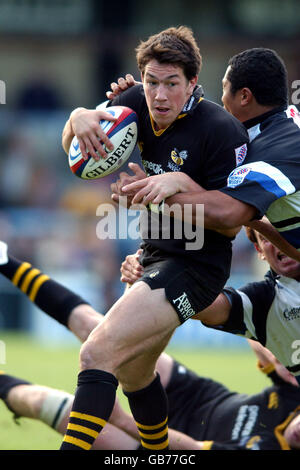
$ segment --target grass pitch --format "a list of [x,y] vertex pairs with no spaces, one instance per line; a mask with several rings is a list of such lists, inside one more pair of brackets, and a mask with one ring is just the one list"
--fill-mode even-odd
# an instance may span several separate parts
[[[52,348],[45,347],[28,336],[12,334],[1,335],[1,341],[5,343],[6,355],[5,364],[0,364],[0,368],[8,373],[25,379],[31,382],[66,390],[70,393],[75,391],[78,368],[78,359],[79,345],[65,348],[58,347]],[[168,349],[169,353],[184,364],[203,376],[210,377],[225,384],[232,390],[244,393],[257,393],[270,384],[268,380],[256,367],[256,360],[251,350],[223,350],[204,349],[194,350]],[[0,450],[58,450],[63,437],[42,423],[33,420],[22,418],[17,426],[12,418],[12,414],[0,399]],[[122,394],[119,393],[120,400],[127,406]]]

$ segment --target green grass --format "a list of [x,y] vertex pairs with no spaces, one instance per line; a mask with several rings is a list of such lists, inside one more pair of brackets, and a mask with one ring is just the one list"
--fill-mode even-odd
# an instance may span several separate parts
[[[6,364],[0,364],[0,369],[4,370],[9,373],[33,382],[65,390],[71,393],[75,391],[78,366],[78,355],[79,347],[55,348],[46,348],[28,336],[12,334],[1,335],[1,341],[4,341],[6,348]],[[177,350],[168,350],[171,355],[203,376],[210,377],[223,383],[233,390],[244,393],[256,393],[269,384],[268,380],[257,370],[255,357],[250,350]],[[19,427],[12,419],[12,413],[8,411],[5,405],[1,401],[0,406],[0,450],[55,450],[59,448],[62,437],[44,424],[37,421],[21,418]],[[123,401],[123,395],[119,394],[121,401]],[[123,405],[127,407],[125,400]]]

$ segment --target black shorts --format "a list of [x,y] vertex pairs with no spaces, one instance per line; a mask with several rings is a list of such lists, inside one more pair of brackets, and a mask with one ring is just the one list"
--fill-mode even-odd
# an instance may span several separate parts
[[176,361],[174,361],[171,377],[168,385],[166,389],[169,405],[169,414],[168,427],[187,434],[192,437],[198,440],[206,440],[206,430],[209,424],[209,417],[219,403],[232,394],[225,386],[213,380],[199,376]]
[[178,315],[180,322],[183,323],[189,318],[206,308],[214,301],[221,291],[228,277],[212,280],[207,274],[207,270],[202,266],[196,267],[191,265],[189,261],[182,258],[167,257],[161,260],[152,262],[149,264],[143,264],[143,258],[140,263],[144,266],[144,271],[143,275],[139,280],[148,284],[151,289],[164,288],[166,297],[176,311]]

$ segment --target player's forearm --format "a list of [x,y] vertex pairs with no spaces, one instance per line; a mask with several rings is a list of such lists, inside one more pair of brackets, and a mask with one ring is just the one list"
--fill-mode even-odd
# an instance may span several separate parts
[[169,428],[168,432],[169,440],[169,446],[171,450],[202,450],[203,446],[201,441],[197,441],[191,437],[178,431]]
[[204,205],[204,224],[205,228],[213,230],[224,230],[233,229],[249,222],[255,216],[256,210],[254,207],[237,200],[217,190],[209,191],[178,193],[171,197],[165,200],[165,204],[169,205],[178,204],[183,208],[192,209],[188,211],[191,215],[185,213],[185,221],[197,225],[201,225],[201,215],[200,205]]
[[246,224],[253,229],[259,232],[281,251],[286,255],[291,258],[296,260],[296,261],[300,262],[300,252],[296,248],[286,241],[274,227],[270,223],[265,220],[255,220],[251,222]]
[[71,120],[69,119],[66,123],[63,130],[62,135],[62,146],[66,154],[68,154],[71,143],[74,136],[73,130],[72,129]]

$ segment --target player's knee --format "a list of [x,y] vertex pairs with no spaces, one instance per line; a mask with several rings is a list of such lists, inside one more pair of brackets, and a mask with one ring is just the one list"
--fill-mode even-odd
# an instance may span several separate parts
[[119,361],[117,355],[114,353],[109,344],[104,341],[99,342],[98,344],[92,341],[88,340],[82,346],[80,352],[80,370],[97,369],[104,370],[113,374],[115,374],[119,366]]

